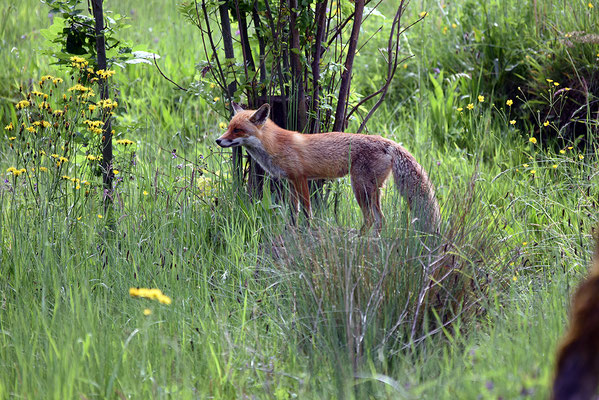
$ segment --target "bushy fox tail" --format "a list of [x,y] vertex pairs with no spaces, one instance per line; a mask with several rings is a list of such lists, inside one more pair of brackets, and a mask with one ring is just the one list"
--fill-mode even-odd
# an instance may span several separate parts
[[435,190],[425,170],[415,159],[410,153],[401,146],[396,145],[394,152],[392,171],[395,183],[401,194],[406,198],[412,214],[416,219],[416,229],[431,233],[439,233],[441,219],[440,214],[439,206],[435,196]]
[[554,378],[552,400],[580,400],[594,398],[599,381],[599,231],[594,231],[595,251],[593,258],[593,263],[589,277],[580,286],[573,297],[570,327],[562,343],[557,358],[556,373]]

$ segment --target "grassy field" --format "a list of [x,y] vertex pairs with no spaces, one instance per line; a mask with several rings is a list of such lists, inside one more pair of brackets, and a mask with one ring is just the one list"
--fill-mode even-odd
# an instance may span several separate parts
[[[416,20],[423,10],[430,14],[406,34],[402,46],[416,56],[401,66],[385,102],[368,124],[368,130],[400,142],[424,165],[436,187],[443,220],[441,245],[428,250],[407,225],[408,209],[391,184],[386,187],[383,208],[388,221],[380,238],[358,236],[362,216],[352,196],[348,178],[331,185],[329,205],[318,209],[312,227],[289,228],[289,208],[266,195],[252,202],[232,182],[230,152],[214,146],[226,120],[223,104],[177,90],[150,65],[136,64],[117,69],[112,81],[119,92],[115,120],[116,139],[136,141],[134,145],[116,145],[119,172],[112,210],[103,210],[100,178],[84,186],[86,159],[74,154],[58,173],[43,175],[31,150],[53,152],[22,132],[3,129],[0,144],[0,398],[276,398],[432,398],[548,398],[556,347],[567,323],[570,294],[587,271],[591,246],[590,233],[597,220],[598,183],[596,97],[598,44],[580,37],[597,33],[599,4],[555,1],[461,1],[454,4],[426,0],[410,3],[408,20]],[[16,5],[0,4],[0,54],[4,67],[0,73],[0,118],[3,126],[19,126],[16,104],[48,74],[65,79],[52,96],[60,96],[70,84],[69,71],[53,66],[43,32],[51,23],[47,4],[25,0]],[[195,65],[204,58],[199,31],[184,20],[173,1],[107,1],[105,7],[129,18],[129,28],[120,33],[136,48],[158,53],[163,72],[185,87],[202,78]],[[380,85],[382,64],[375,49],[385,46],[383,37],[372,40],[356,59],[353,90],[363,94]],[[430,262],[442,246],[457,269],[423,303]],[[130,295],[130,288],[159,288],[171,301],[160,302]],[[38,200],[31,195],[33,182],[50,189]],[[564,100],[566,87],[577,107]],[[28,169],[22,174],[6,171],[11,167]],[[589,91],[580,104],[583,81]],[[389,11],[394,5],[386,1],[380,10]],[[568,114],[577,124],[563,124]]]

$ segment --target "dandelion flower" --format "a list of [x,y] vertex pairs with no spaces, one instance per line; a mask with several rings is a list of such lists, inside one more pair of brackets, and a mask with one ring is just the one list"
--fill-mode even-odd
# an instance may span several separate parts
[[513,105],[513,100],[509,99],[506,101],[506,105],[510,107]]
[[485,101],[485,97],[483,95],[479,95],[478,97],[478,101],[482,103],[483,102]]
[[511,120],[508,122],[512,125],[515,125],[516,124],[516,120]]
[[19,110],[30,106],[31,104],[30,102],[26,100],[21,100],[23,101],[19,101],[16,106],[15,106],[17,110]]
[[537,139],[534,137],[530,137],[529,140],[530,143],[535,144],[537,143]]
[[472,110],[474,108],[474,104],[473,103],[469,103],[467,106],[468,111],[469,110]]

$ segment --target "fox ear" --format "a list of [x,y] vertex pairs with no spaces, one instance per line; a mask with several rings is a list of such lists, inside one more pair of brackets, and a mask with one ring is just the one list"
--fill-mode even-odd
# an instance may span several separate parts
[[245,110],[238,104],[234,102],[231,102],[232,107],[233,109],[234,115],[238,114],[240,112]]
[[256,125],[263,125],[266,121],[269,116],[270,111],[270,107],[268,103],[264,103],[257,111],[253,112],[255,113],[250,117],[249,121]]

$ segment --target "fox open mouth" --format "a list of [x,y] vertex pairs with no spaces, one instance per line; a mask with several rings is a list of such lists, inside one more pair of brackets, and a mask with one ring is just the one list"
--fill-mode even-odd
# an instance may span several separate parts
[[228,139],[217,139],[216,142],[220,147],[226,148],[231,147],[235,147],[241,145],[241,143],[237,141],[233,141]]

